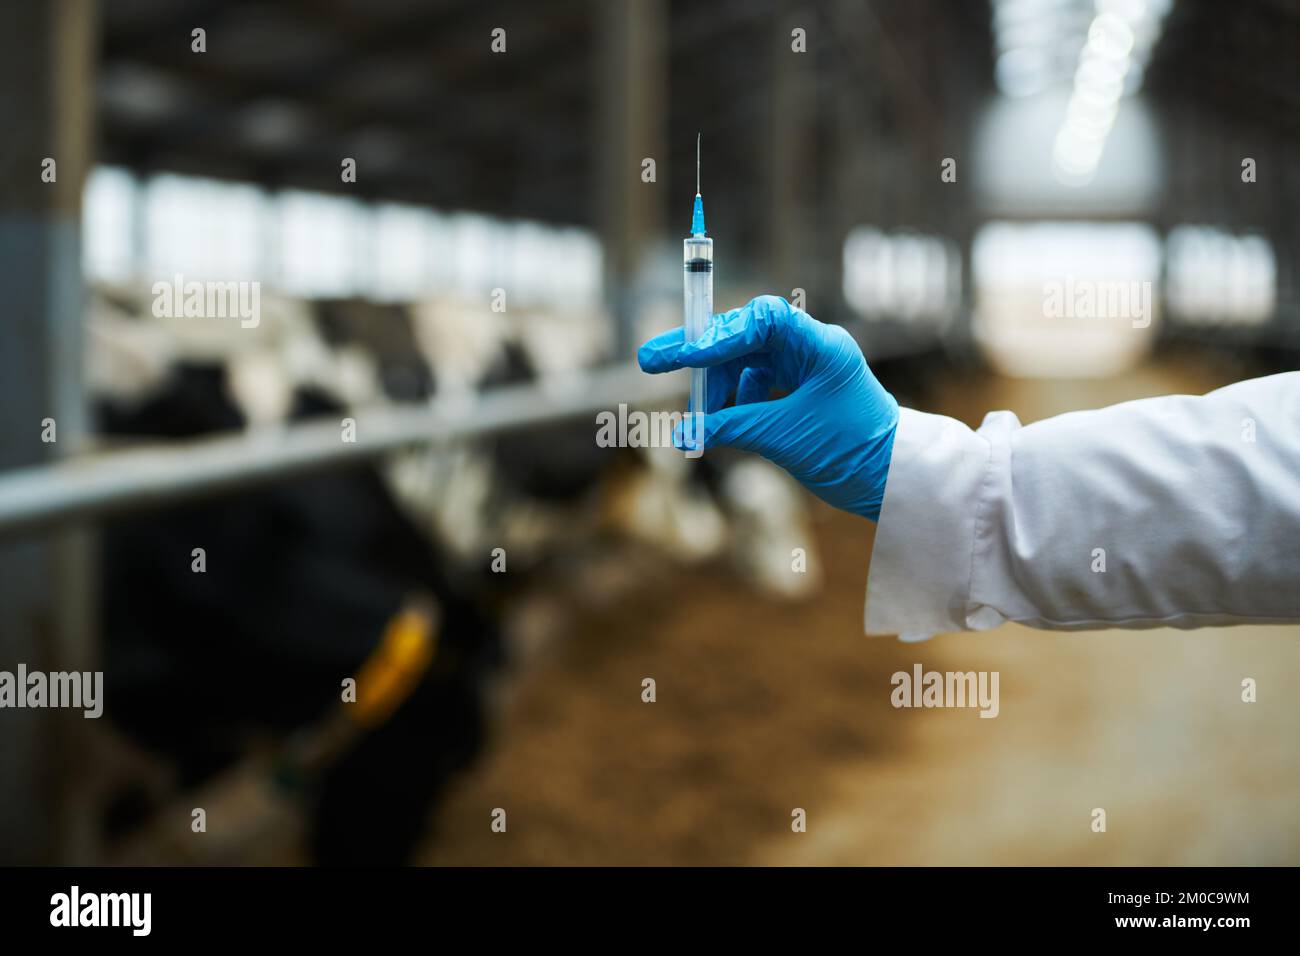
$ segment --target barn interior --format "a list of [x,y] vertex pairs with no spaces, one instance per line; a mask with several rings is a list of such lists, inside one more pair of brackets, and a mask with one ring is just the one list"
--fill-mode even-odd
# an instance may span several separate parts
[[[766,461],[722,448],[690,461],[673,447],[603,447],[598,415],[681,410],[688,380],[638,371],[636,345],[682,321],[678,258],[699,176],[715,246],[717,309],[776,293],[852,333],[881,381],[903,404],[977,424],[988,410],[1010,408],[1025,422],[1150,395],[1192,393],[1300,366],[1300,9],[1290,0],[713,0],[51,0],[4,6],[0,36],[0,282],[8,305],[0,355],[0,670],[102,673],[101,719],[74,708],[0,709],[0,863],[182,864],[412,863],[429,865],[1292,864],[1300,863],[1300,699],[1300,625],[1050,634],[1013,625],[910,645],[861,633],[874,524],[827,507]],[[923,668],[1001,673],[1000,716],[892,708],[890,675]],[[1045,289],[1114,280],[1135,291],[1130,313],[1102,318],[1045,308]],[[1098,77],[1087,51],[1121,36],[1123,71]],[[1242,680],[1258,681],[1258,700],[1242,704]]]

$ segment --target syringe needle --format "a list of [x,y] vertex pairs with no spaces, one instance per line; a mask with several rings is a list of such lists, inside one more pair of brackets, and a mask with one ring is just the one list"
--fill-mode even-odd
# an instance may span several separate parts
[[700,195],[700,146],[702,131],[697,132],[697,195]]

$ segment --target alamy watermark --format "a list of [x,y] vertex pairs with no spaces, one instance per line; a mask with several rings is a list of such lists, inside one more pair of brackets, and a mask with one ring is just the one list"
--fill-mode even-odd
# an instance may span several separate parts
[[1000,712],[999,691],[1000,671],[956,672],[924,671],[921,663],[915,663],[912,672],[899,671],[892,674],[890,682],[894,687],[890,697],[893,708],[980,708],[980,718],[996,718]]
[[0,669],[0,708],[63,708],[84,709],[83,718],[98,719],[103,713],[103,672],[55,672],[29,671],[25,664],[19,663],[15,672]]
[[1147,328],[1152,322],[1152,281],[1112,281],[1078,280],[1071,276],[1063,282],[1047,282],[1044,286],[1043,310],[1045,317],[1097,319],[1120,318],[1131,320],[1132,328]]
[[[675,411],[646,411],[632,409],[621,403],[616,411],[602,410],[596,414],[596,443],[598,447],[674,447],[682,449],[688,458],[702,457],[704,446],[704,412],[686,413]],[[673,440],[680,430],[680,440]]]
[[158,318],[238,318],[242,328],[256,328],[260,322],[260,281],[187,281],[178,273],[171,282],[161,280],[153,283],[151,290],[153,295],[152,314]]
[[148,892],[106,893],[82,892],[78,885],[72,885],[69,892],[52,894],[51,899],[50,925],[54,927],[117,927],[130,928],[134,936],[149,936],[151,931],[151,910],[152,894]]

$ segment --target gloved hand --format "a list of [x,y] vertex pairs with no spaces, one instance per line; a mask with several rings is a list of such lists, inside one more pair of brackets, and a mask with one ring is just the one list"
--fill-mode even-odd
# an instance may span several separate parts
[[[876,380],[852,336],[842,327],[822,324],[777,296],[761,296],[739,309],[716,315],[709,330],[695,342],[686,342],[681,326],[652,338],[640,347],[637,358],[644,372],[659,373],[690,367],[709,367],[703,447],[729,446],[755,452],[781,466],[812,492],[835,507],[876,520],[882,504],[898,415],[898,403]],[[773,388],[789,393],[775,401],[768,398]],[[674,441],[684,448],[680,427]],[[735,406],[724,407],[734,391]]]

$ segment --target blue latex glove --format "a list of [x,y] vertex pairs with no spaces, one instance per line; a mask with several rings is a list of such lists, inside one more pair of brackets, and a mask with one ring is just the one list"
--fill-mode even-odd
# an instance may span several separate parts
[[[761,296],[739,309],[716,315],[709,330],[695,342],[686,342],[681,326],[650,339],[638,351],[639,364],[645,372],[660,373],[688,367],[709,367],[704,447],[730,446],[758,453],[785,469],[812,492],[835,507],[876,520],[882,504],[898,416],[898,403],[876,380],[852,336],[842,327],[823,324],[777,296]],[[780,399],[768,400],[772,388],[789,393]],[[680,428],[674,440],[684,448]],[[735,406],[724,407],[734,391]]]

